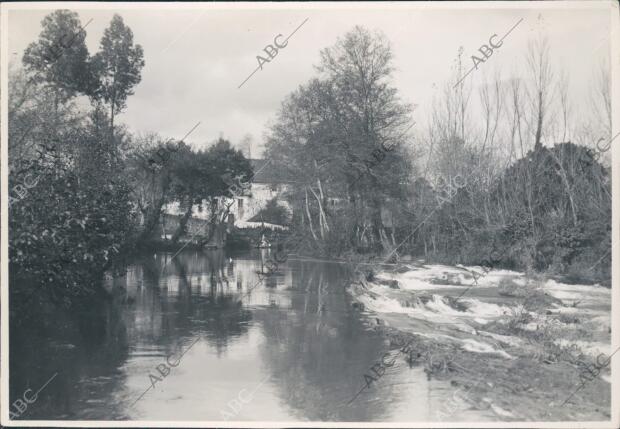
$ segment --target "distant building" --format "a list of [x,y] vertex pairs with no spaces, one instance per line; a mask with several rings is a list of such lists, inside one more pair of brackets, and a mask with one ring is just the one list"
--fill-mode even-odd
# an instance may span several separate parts
[[[222,206],[232,204],[229,208],[229,223],[240,228],[261,226],[262,222],[248,222],[266,206],[267,202],[274,198],[279,198],[288,189],[288,185],[293,182],[287,176],[285,170],[274,165],[271,161],[262,159],[250,159],[254,174],[250,182],[250,189],[244,194],[233,198],[223,197],[218,198],[218,205]],[[179,203],[171,203],[164,207],[164,222],[165,236],[169,237],[177,224],[176,220],[185,213],[179,207]],[[189,224],[188,233],[205,223],[211,215],[210,209],[193,206],[192,220]],[[279,204],[291,210],[289,204],[283,199],[278,199]],[[278,225],[264,224],[274,229],[284,228]]]
[[[270,160],[258,159],[250,159],[254,174],[250,182],[250,191],[245,195],[237,197],[235,203],[231,208],[231,212],[234,216],[236,226],[242,227],[247,225],[249,220],[255,216],[266,206],[267,202],[272,199],[281,197],[292,181],[287,175],[284,169],[280,168]],[[279,199],[278,202],[290,210],[290,207],[284,199]]]

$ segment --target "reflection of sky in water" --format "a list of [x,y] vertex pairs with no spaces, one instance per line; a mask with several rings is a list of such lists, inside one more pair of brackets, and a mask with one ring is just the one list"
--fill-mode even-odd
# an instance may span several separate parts
[[[22,360],[11,374],[15,383],[23,386],[33,370],[42,376],[59,371],[58,381],[50,384],[28,418],[68,417],[74,419],[224,420],[231,401],[244,389],[249,392],[259,385],[251,400],[243,405],[231,420],[306,421],[311,420],[370,421],[379,420],[398,421],[435,419],[430,413],[450,390],[436,381],[429,382],[420,368],[410,369],[401,358],[380,380],[352,403],[346,404],[364,384],[363,376],[388,348],[384,340],[364,323],[366,317],[353,308],[346,292],[347,277],[342,265],[311,262],[290,262],[281,264],[278,275],[266,276],[261,283],[258,274],[266,261],[261,262],[258,251],[231,259],[222,252],[184,251],[171,260],[172,253],[145,256],[129,268],[126,276],[108,280],[106,287],[114,297],[114,303],[106,307],[97,322],[101,327],[99,336],[93,334],[96,323],[90,322],[80,327],[80,334],[54,331],[59,338],[52,341],[40,341],[52,351],[47,354],[22,352]],[[177,366],[164,378],[155,369],[170,355],[178,356],[185,353]],[[151,384],[155,385],[131,408],[133,403]],[[158,376],[163,380],[149,379],[149,374]],[[57,343],[64,343],[63,347],[50,346]]]

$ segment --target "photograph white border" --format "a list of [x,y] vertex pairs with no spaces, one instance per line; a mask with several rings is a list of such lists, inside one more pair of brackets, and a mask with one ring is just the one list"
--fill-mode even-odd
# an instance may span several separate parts
[[[0,421],[2,426],[89,427],[219,427],[276,428],[280,427],[369,428],[438,428],[445,427],[466,428],[470,427],[491,428],[519,427],[532,428],[620,428],[620,353],[614,354],[611,364],[612,378],[611,421],[531,422],[473,422],[409,422],[405,423],[355,422],[309,422],[287,421],[280,422],[216,421],[159,421],[137,420],[110,421],[94,420],[9,420],[8,339],[8,144],[8,72],[7,68],[9,55],[7,48],[9,29],[8,13],[13,10],[41,10],[65,8],[76,10],[100,9],[125,10],[153,9],[196,10],[280,10],[284,9],[309,10],[371,10],[400,9],[404,10],[445,9],[470,10],[509,9],[513,11],[535,9],[599,9],[610,10],[610,52],[613,136],[618,132],[620,121],[620,20],[618,1],[610,0],[596,1],[504,2],[332,2],[321,3],[313,2],[253,3],[247,2],[219,3],[179,2],[24,2],[1,3],[0,8],[0,44],[1,144],[0,160],[1,180],[1,195],[0,274],[1,289],[0,398]],[[620,348],[620,286],[619,243],[620,237],[620,168],[612,168],[612,349]],[[612,146],[612,166],[620,166],[620,151],[617,144]]]

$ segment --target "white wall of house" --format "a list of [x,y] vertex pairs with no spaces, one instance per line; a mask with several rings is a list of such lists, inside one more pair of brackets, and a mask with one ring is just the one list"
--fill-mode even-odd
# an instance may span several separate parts
[[285,189],[285,185],[274,185],[262,183],[252,183],[250,189],[249,195],[245,196],[239,198],[236,205],[235,216],[235,220],[247,221],[259,213],[266,205],[268,201],[281,195]]
[[[258,214],[266,205],[269,200],[276,197],[281,196],[286,189],[286,185],[279,184],[251,183],[249,192],[245,195],[233,198],[221,198],[219,203],[227,205],[231,203],[230,211],[234,216],[236,226],[243,227],[248,225],[248,220]],[[175,202],[166,205],[163,210],[166,214],[179,216],[184,214],[184,211],[179,208],[179,203]],[[196,219],[208,219],[210,215],[210,210],[205,206],[202,210],[197,206],[193,207],[192,217]],[[278,202],[290,210],[289,204],[282,199]]]
[[[163,208],[163,212],[168,215],[181,216],[185,214],[185,209],[180,209],[178,201],[172,203],[166,204]],[[210,216],[210,212],[207,206],[203,206],[202,211],[198,206],[194,206],[192,210],[192,218],[198,219],[202,219],[207,220]]]

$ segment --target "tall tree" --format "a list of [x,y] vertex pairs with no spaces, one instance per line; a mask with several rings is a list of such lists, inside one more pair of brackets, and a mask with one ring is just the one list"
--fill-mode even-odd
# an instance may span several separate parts
[[591,81],[590,95],[591,117],[589,125],[583,128],[587,130],[584,144],[589,145],[594,145],[597,151],[602,152],[603,158],[605,165],[610,165],[611,157],[611,153],[610,149],[614,135],[612,135],[612,107],[611,90],[610,65],[608,59],[602,59]]
[[205,151],[194,151],[188,146],[183,146],[172,159],[171,168],[172,181],[171,186],[171,201],[178,202],[184,214],[179,221],[179,226],[173,235],[172,241],[177,242],[186,232],[188,222],[196,205],[204,206],[211,212],[209,219],[210,226],[209,235],[225,221],[230,205],[220,203],[223,197],[234,197],[230,191],[229,181],[235,178],[247,183],[252,173],[251,163],[245,158],[240,150],[235,150],[228,141],[220,138],[215,144]]
[[100,46],[100,51],[93,57],[93,64],[94,70],[99,80],[99,85],[95,97],[110,105],[110,118],[111,132],[113,133],[115,115],[125,108],[127,97],[133,94],[133,88],[141,81],[141,70],[145,63],[143,57],[143,48],[138,44],[134,45],[132,30],[124,24],[122,17],[115,14],[110,25],[104,32]]
[[392,152],[406,141],[408,129],[413,125],[410,116],[412,110],[410,105],[402,102],[391,82],[393,67],[393,56],[390,45],[382,34],[372,32],[362,27],[357,26],[333,46],[322,50],[319,70],[323,72],[334,88],[336,105],[336,111],[343,112],[338,118],[339,125],[348,127],[347,143],[349,146],[346,150],[353,169],[362,170],[361,181],[355,176],[351,177],[349,183],[354,201],[359,201],[362,207],[368,206],[375,245],[385,246],[381,213],[387,199],[396,197],[401,184],[408,181],[409,172],[406,167],[406,159],[399,151],[389,154],[377,155],[382,159],[370,169],[366,161],[373,158],[381,149],[389,148]]
[[542,36],[534,41],[530,41],[528,45],[528,51],[526,59],[532,82],[531,86],[526,93],[533,116],[529,125],[534,132],[534,148],[537,149],[541,147],[545,132],[551,120],[551,110],[554,97],[554,85],[553,87],[554,76],[550,60],[550,49],[548,39]]
[[142,227],[139,238],[139,242],[147,242],[153,239],[156,232],[156,227],[161,217],[162,209],[168,199],[171,185],[171,170],[175,160],[177,151],[185,151],[185,144],[181,142],[175,143],[171,141],[166,142],[164,138],[154,133],[149,133],[145,135],[140,135],[133,139],[132,148],[128,156],[126,173],[130,181],[134,200],[140,210],[142,219]]
[[90,95],[94,89],[92,76],[89,64],[89,54],[85,42],[86,33],[81,27],[78,13],[67,10],[57,10],[42,19],[42,30],[37,41],[30,44],[25,51],[22,61],[27,72],[31,74],[31,78],[35,83],[42,84],[54,93],[56,106],[79,93]]
[[402,198],[402,192],[411,172],[409,158],[404,148],[408,130],[413,125],[410,117],[411,107],[401,101],[391,82],[392,56],[389,44],[380,33],[373,33],[362,27],[355,27],[334,45],[321,51],[321,62],[318,68],[321,75],[302,86],[285,100],[268,138],[267,153],[274,163],[288,169],[295,181],[290,200],[300,215],[298,219],[314,239],[323,252],[338,252],[343,245],[385,247],[389,246],[382,218],[382,211],[392,201]]

